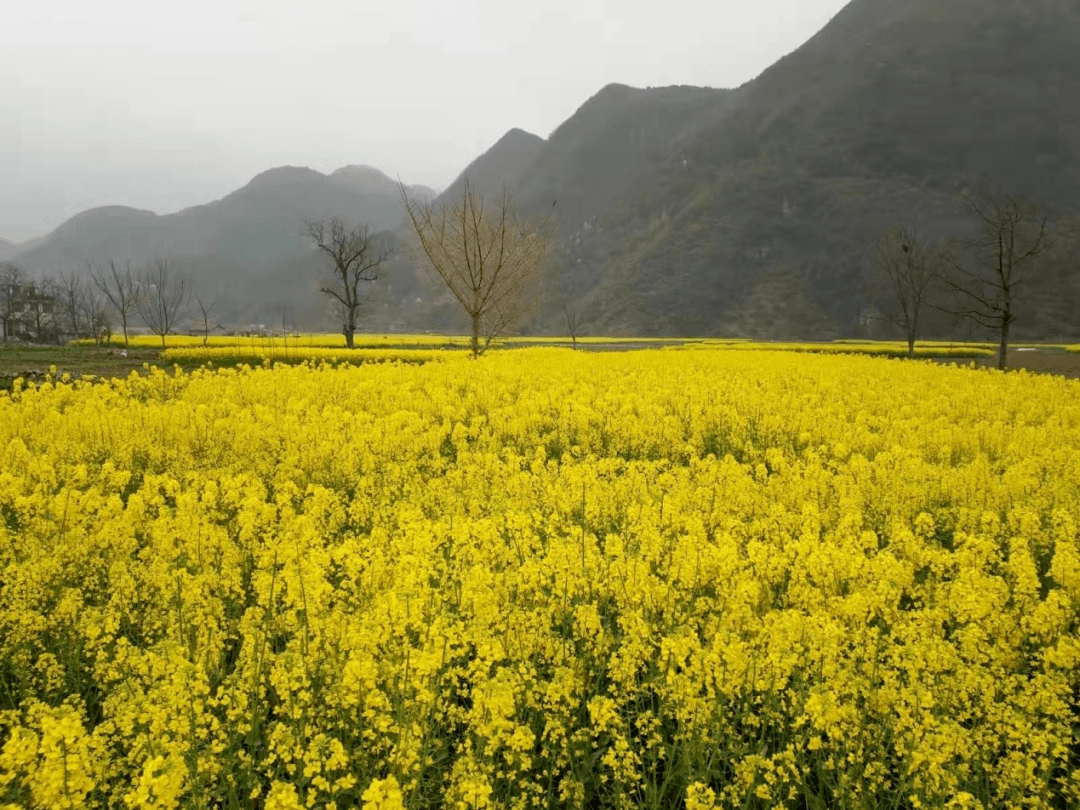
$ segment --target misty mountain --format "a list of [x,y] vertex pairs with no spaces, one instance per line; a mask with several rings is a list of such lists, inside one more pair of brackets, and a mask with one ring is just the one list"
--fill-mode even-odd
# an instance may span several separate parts
[[[351,223],[366,223],[372,232],[397,228],[403,222],[398,183],[381,172],[366,166],[348,166],[326,175],[308,168],[286,166],[262,172],[243,187],[219,200],[166,215],[120,206],[96,208],[76,215],[45,237],[23,247],[11,258],[32,274],[84,268],[87,262],[100,263],[112,260],[138,266],[156,257],[169,258],[181,271],[192,275],[206,296],[219,299],[218,317],[225,321],[265,321],[268,309],[279,312],[282,303],[320,320],[323,307],[315,291],[322,263],[302,235],[304,220],[339,216]],[[410,192],[430,198],[436,193],[424,186],[412,186]]]
[[464,190],[466,178],[475,193],[485,197],[496,197],[504,186],[510,192],[516,192],[520,178],[534,163],[545,146],[544,139],[515,127],[509,131],[489,149],[469,164],[447,189],[438,196],[437,203],[442,204],[460,198]]
[[[398,181],[392,179],[378,169],[362,165],[350,165],[336,170],[329,175],[330,179],[370,198],[372,205],[383,205],[385,210],[380,211],[378,221],[399,224],[403,217]],[[433,200],[439,195],[434,189],[420,184],[405,186],[406,193],[411,197],[428,202]]]
[[[931,237],[971,234],[972,222],[956,203],[956,193],[988,178],[1007,192],[1028,194],[1080,226],[1080,8],[1074,0],[853,0],[808,42],[738,89],[603,87],[545,140],[515,128],[472,162],[438,200],[457,197],[466,178],[485,195],[505,184],[525,213],[554,215],[559,225],[544,309],[529,330],[559,332],[564,302],[580,310],[586,331],[597,334],[690,335],[821,338],[867,334],[865,315],[880,303],[870,282],[870,244],[888,227],[921,214]],[[395,232],[381,237],[392,254],[372,292],[364,329],[453,329],[461,317],[448,295],[408,261],[397,182],[369,166],[347,166],[328,175],[295,166],[271,169],[221,200],[165,216],[123,207],[98,208],[76,216],[45,238],[16,247],[15,259],[33,273],[109,259],[138,262],[165,255],[222,301],[222,321],[288,320],[310,328],[332,326],[314,285],[323,264],[299,235],[303,219],[335,215]],[[1062,232],[1047,260],[1046,279],[1021,314],[1018,334],[1030,338],[1080,337],[1080,237]],[[413,186],[407,192],[431,200],[433,190]]]
[[[1028,193],[1066,215],[1080,208],[1080,8],[1067,0],[854,0],[812,39],[737,91],[604,89],[560,129],[581,133],[558,152],[556,132],[520,187],[523,205],[544,212],[557,197],[564,240],[549,291],[555,302],[578,301],[591,331],[645,334],[738,334],[767,337],[827,337],[858,333],[860,312],[873,303],[866,292],[868,242],[905,215],[921,212],[937,235],[962,233],[970,225],[953,201],[955,192],[985,176],[1012,192]],[[1068,322],[1043,323],[1029,310],[1021,331],[1080,334],[1077,306]],[[652,136],[648,157],[632,151],[633,138]],[[762,298],[782,297],[763,319]],[[547,313],[548,329],[558,324],[554,305]],[[684,114],[677,124],[670,115],[673,106]]]
[[531,201],[539,209],[552,206],[564,230],[581,225],[599,213],[628,202],[627,196],[643,177],[654,171],[671,153],[677,141],[720,120],[731,104],[732,91],[693,87],[672,87],[644,90],[613,83],[604,88],[586,102],[552,134],[535,160],[515,186],[525,206]]
[[0,260],[6,259],[10,255],[14,253],[17,247],[15,243],[4,238],[0,238]]

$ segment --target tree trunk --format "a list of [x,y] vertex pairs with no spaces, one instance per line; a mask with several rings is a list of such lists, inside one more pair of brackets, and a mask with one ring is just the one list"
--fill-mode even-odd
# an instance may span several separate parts
[[471,347],[474,360],[479,357],[479,315],[473,315],[472,320]]
[[122,325],[124,337],[124,342],[125,348],[128,348],[128,331],[126,319],[126,313],[122,313]]
[[164,332],[161,333],[161,338],[163,352],[166,348],[166,337]]
[[1010,323],[1010,315],[1008,306],[1006,306],[1006,310],[1002,320],[1000,339],[998,368],[1004,371],[1007,367],[1007,348]]
[[355,330],[354,327],[347,326],[343,328],[343,333],[345,337],[347,348],[351,350],[354,348],[354,334]]
[[914,343],[915,345],[915,336],[913,331],[909,331],[907,339],[908,347],[908,358],[914,358],[915,354]]

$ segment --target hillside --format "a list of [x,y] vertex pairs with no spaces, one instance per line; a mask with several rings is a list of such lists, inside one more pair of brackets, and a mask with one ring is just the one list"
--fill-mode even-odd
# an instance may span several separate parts
[[532,165],[545,146],[545,141],[538,136],[516,128],[509,131],[489,149],[469,164],[448,188],[438,196],[437,202],[442,203],[459,198],[463,191],[467,179],[474,191],[483,196],[496,196],[505,185],[509,192],[517,192],[520,179]]
[[[369,198],[373,207],[380,209],[371,213],[374,220],[387,224],[382,227],[400,224],[403,217],[398,182],[377,169],[369,166],[359,165],[350,165],[336,170],[329,175],[330,179]],[[437,198],[437,192],[432,188],[418,184],[406,186],[406,193],[419,199],[429,201]]]
[[[264,322],[272,317],[280,320],[282,305],[321,323],[324,307],[315,290],[321,263],[301,235],[304,220],[340,216],[350,222],[366,222],[373,232],[395,228],[401,224],[401,206],[396,181],[369,167],[349,166],[328,175],[303,167],[281,167],[262,172],[241,188],[220,200],[167,215],[118,206],[92,209],[73,217],[48,235],[17,252],[12,258],[30,273],[52,273],[58,268],[81,269],[88,262],[116,261],[138,265],[158,256],[170,258],[182,272],[190,273],[206,296],[219,299],[218,318],[227,322]],[[413,187],[418,194],[435,195],[431,189]]]
[[[539,211],[550,198],[567,199],[566,188],[580,194],[578,228],[569,231],[550,286],[555,298],[579,300],[591,331],[648,334],[729,334],[828,337],[859,333],[859,314],[872,303],[865,292],[867,243],[904,214],[921,211],[938,234],[961,232],[967,225],[953,202],[954,192],[983,175],[1052,204],[1061,213],[1080,212],[1080,95],[1071,91],[1080,84],[1080,5],[1063,2],[1020,3],[1013,0],[854,0],[809,42],[742,87],[717,97],[725,101],[689,118],[682,132],[656,141],[663,152],[611,186],[597,176],[591,184],[573,181],[574,171],[611,147],[625,146],[610,108],[562,153],[554,153],[555,135],[535,165],[527,202]],[[1069,317],[1048,322],[1029,311],[1021,331],[1080,334],[1080,306]],[[755,299],[785,293],[765,326],[753,313]],[[615,91],[658,106],[667,90]],[[546,327],[558,324],[554,306],[548,308]]]

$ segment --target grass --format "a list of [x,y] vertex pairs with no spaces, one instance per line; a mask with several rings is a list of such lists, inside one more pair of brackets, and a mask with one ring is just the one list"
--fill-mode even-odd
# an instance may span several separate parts
[[[133,371],[143,372],[144,364],[160,364],[160,350],[132,347],[126,350],[126,356],[121,354],[122,348],[92,345],[31,346],[8,343],[0,345],[0,389],[9,390],[15,377],[34,379],[48,373],[55,366],[55,375],[69,374],[73,378],[91,376],[108,378],[125,377]],[[187,371],[195,366],[181,364]]]
[[[40,346],[10,343],[0,344],[0,390],[10,389],[14,378],[40,379],[54,368],[57,376],[123,377],[155,365],[191,370],[211,359],[217,366],[247,363],[267,355],[280,362],[285,351],[291,360],[315,359],[331,350],[346,352],[341,334],[307,333],[282,337],[211,336],[206,344],[214,351],[189,351],[203,346],[202,336],[172,335],[166,339],[168,350],[163,357],[158,336],[146,335],[133,336],[126,350],[120,337],[103,346],[83,339],[64,346]],[[900,341],[839,340],[830,342],[757,342],[746,339],[619,337],[579,337],[577,343],[582,347],[702,349],[723,349],[866,354],[889,357],[906,357],[907,345]],[[427,360],[431,350],[468,348],[468,336],[437,334],[359,334],[355,341],[358,359],[404,359],[364,357],[372,353],[407,354],[416,350],[418,360]],[[1080,353],[1080,344],[1052,344],[1018,343],[1010,346],[1010,366],[1080,377],[1080,364],[1073,363]],[[997,344],[983,342],[918,341],[916,348],[917,357],[942,360],[977,359],[984,363],[996,356]],[[570,338],[560,336],[508,337],[496,342],[494,347],[511,348],[531,345],[570,346]],[[1025,353],[1016,350],[1038,348],[1039,353]]]

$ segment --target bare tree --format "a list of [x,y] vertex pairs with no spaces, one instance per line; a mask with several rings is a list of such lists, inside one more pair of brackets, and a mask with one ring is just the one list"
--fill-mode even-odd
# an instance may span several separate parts
[[934,281],[940,274],[945,255],[944,245],[935,246],[921,234],[918,222],[914,221],[889,230],[875,243],[875,263],[880,277],[886,284],[897,309],[890,311],[886,310],[878,317],[901,328],[907,340],[909,358],[914,356],[914,345],[918,336],[920,317],[934,286]]
[[367,225],[359,225],[350,229],[341,218],[333,217],[327,221],[304,221],[304,236],[331,259],[333,265],[320,286],[320,291],[333,299],[341,319],[343,333],[349,350],[354,348],[354,336],[357,328],[359,308],[367,296],[360,293],[361,282],[374,282],[379,277],[372,273],[388,258],[388,252],[377,248],[374,244]]
[[207,302],[203,296],[196,296],[195,301],[201,315],[203,321],[204,333],[203,346],[207,345],[210,326],[210,314],[217,304],[216,300]]
[[17,335],[20,312],[18,305],[21,287],[26,281],[25,275],[20,267],[14,264],[5,262],[0,264],[0,316],[3,320],[3,341],[7,342],[9,336],[13,337]]
[[535,289],[554,235],[554,220],[549,217],[524,218],[519,217],[504,187],[498,199],[490,203],[474,191],[467,181],[460,197],[440,205],[409,197],[404,185],[399,183],[400,194],[418,242],[418,253],[428,266],[449,288],[471,321],[471,349],[474,357],[479,357],[494,339],[522,321],[538,304],[539,296]]
[[166,344],[165,338],[185,316],[189,293],[187,281],[184,277],[171,274],[167,260],[159,258],[148,264],[139,279],[139,293],[136,299],[136,308],[143,321],[153,334],[160,336],[163,350]]
[[572,343],[572,347],[576,350],[576,340],[580,330],[582,319],[581,312],[570,306],[564,303],[563,310],[564,318],[567,334],[571,337]]
[[89,285],[84,284],[78,302],[82,322],[89,336],[93,337],[98,345],[111,340],[112,326],[107,298]]
[[57,339],[58,335],[56,320],[56,306],[59,299],[58,290],[56,284],[51,278],[46,277],[41,279],[34,287],[34,294],[28,297],[26,310],[24,316],[24,325],[34,341],[38,343],[46,343]]
[[961,194],[962,204],[980,220],[981,235],[973,240],[955,240],[973,259],[973,268],[955,260],[949,260],[949,271],[942,276],[945,287],[954,294],[954,303],[937,308],[952,315],[965,318],[997,334],[999,341],[999,369],[1007,368],[1007,352],[1010,329],[1015,319],[1015,305],[1033,278],[1036,260],[1049,245],[1046,230],[1048,216],[1042,208],[1024,196],[1004,194],[991,186],[985,186],[975,192]]
[[125,345],[128,346],[128,321],[130,316],[136,312],[139,286],[129,261],[122,272],[114,261],[110,261],[107,268],[99,268],[87,262],[88,273],[94,287],[103,294],[120,319]]
[[82,277],[75,271],[67,273],[58,267],[56,277],[56,285],[62,322],[64,326],[75,339],[85,336],[83,317],[84,311],[83,297],[84,293],[84,283]]

